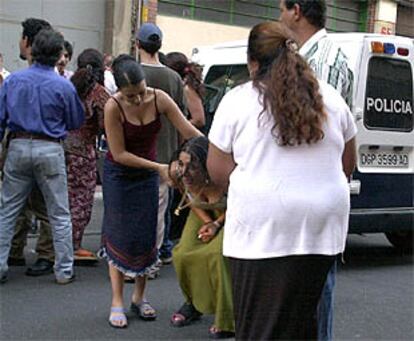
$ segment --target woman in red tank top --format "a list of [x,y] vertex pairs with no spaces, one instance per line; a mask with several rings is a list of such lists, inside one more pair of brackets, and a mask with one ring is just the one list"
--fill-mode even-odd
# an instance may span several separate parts
[[156,138],[161,126],[160,116],[165,115],[185,139],[202,135],[186,119],[172,99],[162,90],[147,88],[141,67],[131,56],[121,55],[113,61],[114,78],[119,91],[105,105],[105,129],[109,146],[109,150],[104,166],[103,186],[104,206],[104,215],[102,231],[102,245],[100,253],[108,262],[112,288],[112,302],[109,322],[112,327],[124,329],[127,325],[123,301],[123,280],[125,275],[135,277],[135,283],[130,310],[145,320],[152,320],[156,318],[156,312],[145,298],[146,275],[157,260],[156,235],[158,204],[158,185],[160,177],[168,181],[168,165],[156,163]]

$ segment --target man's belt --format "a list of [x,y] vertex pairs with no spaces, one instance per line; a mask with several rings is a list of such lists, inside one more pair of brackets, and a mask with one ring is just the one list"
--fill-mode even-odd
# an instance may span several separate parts
[[41,140],[59,143],[63,140],[62,139],[51,137],[47,135],[38,133],[20,132],[11,132],[10,135],[10,139],[14,139],[18,138],[36,140]]

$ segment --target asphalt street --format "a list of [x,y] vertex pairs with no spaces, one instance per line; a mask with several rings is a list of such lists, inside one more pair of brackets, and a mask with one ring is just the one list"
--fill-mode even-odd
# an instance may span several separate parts
[[[183,328],[172,328],[169,323],[170,316],[183,302],[172,264],[163,267],[159,278],[148,282],[148,299],[158,311],[158,319],[153,322],[143,322],[129,313],[129,328],[122,330],[116,330],[110,327],[107,322],[110,304],[110,284],[105,263],[101,261],[98,265],[90,267],[76,267],[76,282],[65,286],[59,286],[53,283],[53,275],[38,277],[28,277],[24,275],[25,267],[10,267],[10,281],[0,287],[0,340],[7,340],[199,340],[208,338],[207,331],[213,320],[212,316],[204,316],[201,321]],[[396,252],[382,235],[373,235],[359,236],[353,235],[348,238],[345,264],[340,265],[337,280],[335,322],[334,335],[336,340],[414,340],[414,276],[412,255],[403,255]],[[102,211],[102,202],[99,197],[94,208],[93,218],[84,240],[85,247],[95,250],[99,247],[99,234]],[[27,262],[32,263],[36,259],[33,251],[35,239],[31,238],[26,250]],[[126,284],[125,301],[128,307],[133,286]]]

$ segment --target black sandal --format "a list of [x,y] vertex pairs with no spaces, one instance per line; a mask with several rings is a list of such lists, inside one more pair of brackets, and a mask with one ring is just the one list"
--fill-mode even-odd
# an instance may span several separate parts
[[200,319],[202,315],[202,313],[198,312],[194,306],[190,303],[184,303],[178,311],[173,314],[170,320],[172,326],[177,327],[182,327],[188,325],[193,322]]

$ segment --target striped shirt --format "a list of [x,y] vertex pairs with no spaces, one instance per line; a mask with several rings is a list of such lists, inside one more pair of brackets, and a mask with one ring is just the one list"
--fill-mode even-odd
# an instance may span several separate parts
[[344,99],[350,108],[352,108],[353,78],[353,74],[348,65],[348,59],[346,55],[336,43],[329,39],[326,29],[322,29],[317,32],[300,48],[299,52],[308,62],[308,63],[315,73],[317,78],[325,81],[336,89]]

